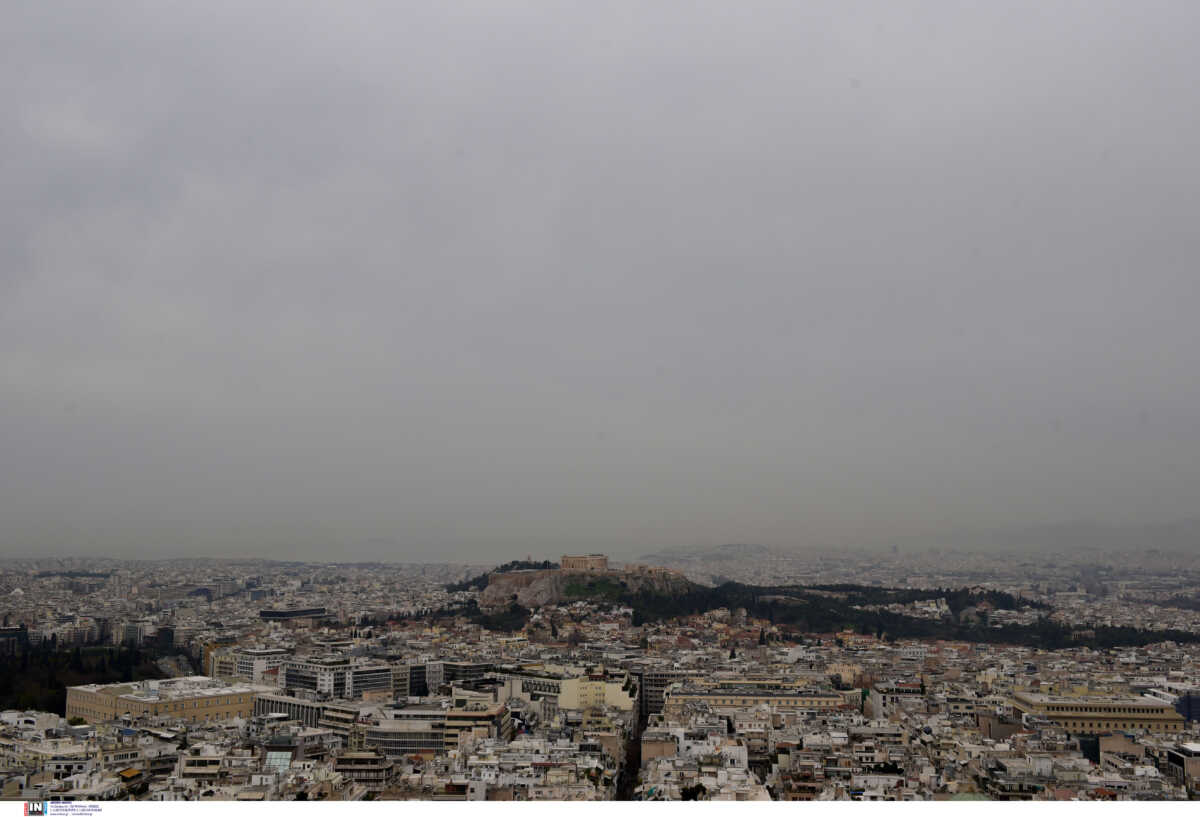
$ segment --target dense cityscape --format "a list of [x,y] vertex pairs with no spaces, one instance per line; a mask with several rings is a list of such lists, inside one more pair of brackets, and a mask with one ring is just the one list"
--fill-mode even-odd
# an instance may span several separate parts
[[622,563],[598,553],[472,565],[181,559],[142,561],[89,558],[7,560],[0,571],[0,783],[6,800],[516,800],[1186,800],[1200,796],[1200,572],[1174,553],[996,554],[957,552],[787,551],[748,545],[660,552]]

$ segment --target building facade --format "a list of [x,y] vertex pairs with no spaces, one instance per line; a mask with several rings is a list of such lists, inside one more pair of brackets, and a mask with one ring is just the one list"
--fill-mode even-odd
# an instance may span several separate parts
[[1113,730],[1141,730],[1172,733],[1181,732],[1185,727],[1186,721],[1171,704],[1147,697],[1069,696],[1058,696],[1021,692],[1015,692],[1010,699],[1015,715],[1031,715],[1044,718],[1061,726],[1071,733],[1096,733]]
[[608,568],[608,561],[607,556],[600,554],[589,554],[572,556],[564,555],[561,559],[561,569],[566,570],[599,571],[606,571]]
[[389,664],[352,662],[350,658],[343,656],[327,656],[307,659],[290,658],[280,664],[281,686],[290,690],[306,690],[329,698],[350,698],[361,697],[365,692],[382,690],[389,691],[393,688],[393,669]]
[[267,690],[250,685],[230,684],[204,675],[181,678],[112,685],[86,685],[67,688],[66,718],[78,717],[92,723],[109,721],[128,715],[133,718],[145,716],[170,716],[194,723],[250,716],[253,712],[255,695]]

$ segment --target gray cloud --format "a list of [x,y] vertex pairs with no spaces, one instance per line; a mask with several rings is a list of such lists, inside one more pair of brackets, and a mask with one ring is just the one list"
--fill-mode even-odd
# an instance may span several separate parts
[[495,558],[596,548],[627,554],[684,544],[751,541],[783,546],[946,538],[959,529],[1081,520],[1133,526],[1193,515],[1200,486],[1199,308],[1200,116],[1195,90],[1199,10],[1190,2],[1078,3],[455,3],[62,3],[48,0],[8,10],[0,42],[0,400],[0,551],[13,552]]

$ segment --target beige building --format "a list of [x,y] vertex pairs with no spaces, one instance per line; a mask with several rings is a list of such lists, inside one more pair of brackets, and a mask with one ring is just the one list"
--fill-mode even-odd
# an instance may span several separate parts
[[210,663],[208,668],[210,676],[218,678],[231,679],[237,676],[237,664],[234,652],[235,647],[225,647],[213,650],[210,656]]
[[608,571],[608,563],[607,556],[600,554],[589,554],[591,555],[562,556],[561,561],[561,569],[566,570],[601,571]]
[[705,688],[692,685],[679,685],[667,690],[664,697],[663,712],[669,716],[679,716],[687,703],[703,703],[713,708],[752,708],[764,703],[770,705],[772,710],[785,709],[795,709],[829,711],[845,706],[845,700],[839,693],[830,691],[773,689],[749,685],[736,687],[717,687]]
[[1124,697],[1076,695],[1057,696],[1025,692],[1014,692],[1010,699],[1015,715],[1029,714],[1043,717],[1072,732],[1087,733],[1130,729],[1172,733],[1184,731],[1186,721],[1170,704],[1147,697]]
[[469,692],[456,690],[452,708],[445,709],[427,706],[412,706],[389,710],[387,714],[392,722],[418,722],[413,728],[417,730],[435,730],[441,733],[443,753],[460,748],[460,737],[491,738],[506,742],[512,740],[514,728],[510,713],[506,704],[489,702],[484,696],[475,697]]
[[173,717],[191,723],[225,720],[236,717],[251,717],[255,695],[270,689],[244,684],[232,684],[205,676],[179,678],[110,685],[86,685],[67,688],[66,718],[78,717],[93,723],[115,720],[126,714],[132,717],[149,716]]
[[637,691],[636,685],[627,673],[618,673],[610,675],[598,673],[563,679],[560,688],[558,703],[559,709],[602,709],[610,707],[625,711],[631,711],[635,708]]

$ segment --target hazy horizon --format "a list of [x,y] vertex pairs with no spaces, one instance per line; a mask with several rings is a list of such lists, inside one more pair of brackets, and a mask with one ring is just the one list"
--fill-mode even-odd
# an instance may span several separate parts
[[964,531],[1153,530],[1200,555],[1194,524],[1200,487],[1200,162],[1198,5],[1184,1],[1019,3],[967,8],[943,2],[635,3],[571,6],[532,1],[403,7],[357,0],[321,6],[257,0],[229,4],[127,2],[71,6],[48,0],[10,9],[0,36],[0,96],[9,112],[0,133],[0,555],[229,556],[330,561],[492,561],[598,550],[625,559],[672,547],[748,542],[789,549],[951,539]]
[[[235,551],[198,554],[171,552],[140,553],[133,551],[81,553],[57,552],[0,554],[0,557],[19,561],[92,559],[122,561],[189,559],[203,560],[288,561],[315,563],[392,563],[486,565],[528,558],[555,561],[564,555],[592,552],[603,553],[618,562],[638,561],[646,557],[685,553],[701,553],[729,548],[764,548],[777,553],[828,555],[843,552],[863,555],[877,553],[882,557],[902,558],[906,555],[985,552],[1026,557],[1063,552],[1093,552],[1105,555],[1126,555],[1131,551],[1153,552],[1161,556],[1196,555],[1196,544],[1200,539],[1200,517],[1141,527],[1101,526],[1079,521],[1037,526],[959,530],[935,537],[894,537],[877,541],[850,541],[788,546],[765,543],[734,542],[674,545],[656,549],[648,547],[620,550],[602,547],[594,549],[568,548],[498,552],[476,557],[444,557],[436,551],[380,542],[342,543],[324,548],[328,555],[275,554]],[[340,552],[352,554],[369,552],[377,555],[337,557]]]

